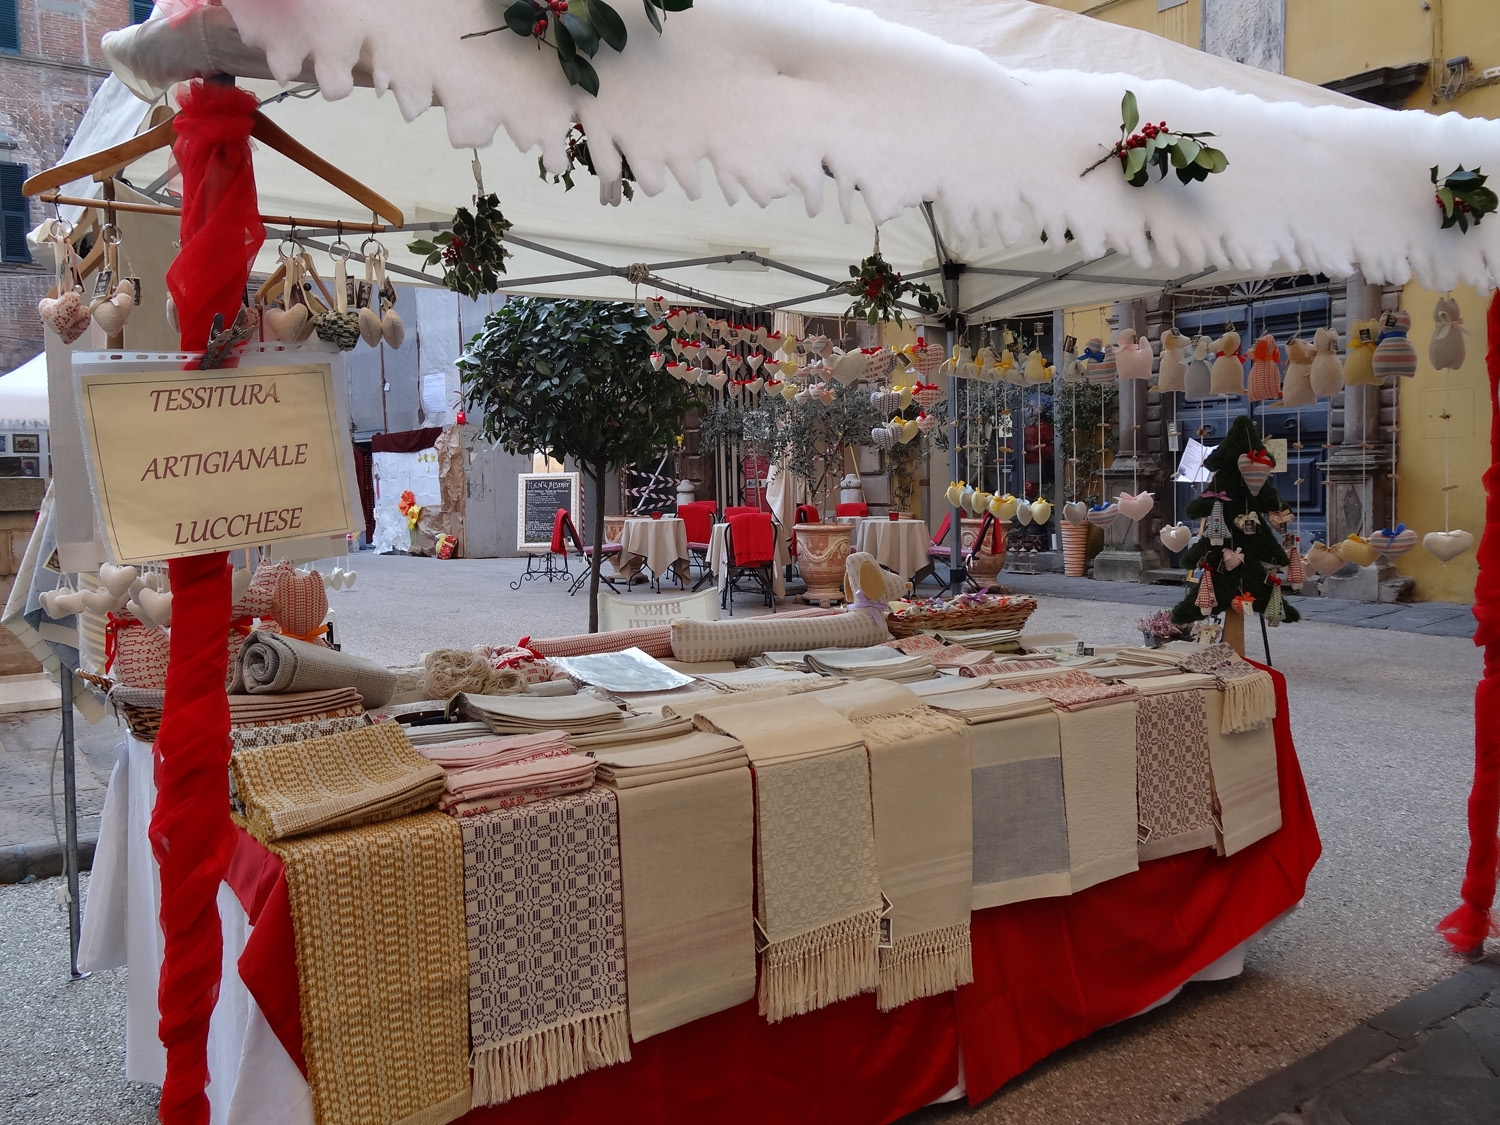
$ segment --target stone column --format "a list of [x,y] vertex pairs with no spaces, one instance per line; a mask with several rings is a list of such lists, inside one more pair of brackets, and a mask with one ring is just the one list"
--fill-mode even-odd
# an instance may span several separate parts
[[[1145,380],[1128,380],[1118,383],[1119,395],[1116,454],[1112,465],[1102,472],[1105,500],[1111,500],[1121,493],[1148,490],[1161,494],[1161,457],[1149,452],[1146,435],[1148,384]],[[1093,577],[1105,581],[1138,581],[1143,571],[1164,567],[1166,559],[1156,534],[1160,524],[1159,508],[1142,521],[1125,523],[1106,531],[1105,549],[1094,559]],[[1119,327],[1133,326],[1138,335],[1144,334],[1147,321],[1145,301],[1117,304],[1114,319]]]

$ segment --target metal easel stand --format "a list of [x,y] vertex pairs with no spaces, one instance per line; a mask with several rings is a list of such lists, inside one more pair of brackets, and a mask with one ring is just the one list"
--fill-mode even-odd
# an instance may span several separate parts
[[65,820],[65,872],[67,881],[70,957],[70,973],[74,981],[88,976],[78,970],[78,954],[81,932],[80,880],[78,841],[78,817],[76,783],[76,748],[74,727],[73,674],[65,665],[60,671],[61,709]]

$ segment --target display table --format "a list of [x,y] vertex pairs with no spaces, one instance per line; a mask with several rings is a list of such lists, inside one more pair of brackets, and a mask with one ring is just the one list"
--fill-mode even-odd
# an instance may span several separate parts
[[[1282,828],[1227,859],[1205,849],[1143,863],[1139,870],[1070,896],[1034,900],[977,912],[972,917],[974,984],[881,1014],[870,993],[772,1026],[763,1020],[752,1002],[633,1044],[631,1062],[595,1071],[505,1104],[470,1112],[466,1123],[653,1122],[887,1122],[951,1093],[961,1080],[971,1102],[981,1101],[1046,1055],[1102,1027],[1142,1012],[1196,977],[1232,975],[1241,945],[1299,902],[1321,847],[1290,733],[1284,678],[1274,671],[1278,708],[1275,735]],[[279,860],[243,840],[219,899],[225,941],[224,980],[209,1039],[213,1123],[311,1125],[307,1084],[287,1044],[300,1045],[300,1019],[291,917]],[[132,740],[111,778],[90,887],[80,964],[91,971],[128,963],[127,1077],[160,1082],[161,1050],[155,1039],[155,993],[160,944],[155,922],[154,865],[144,831],[153,798],[150,746]]]
[[857,550],[871,554],[879,564],[909,580],[929,563],[928,548],[931,541],[931,533],[924,521],[912,519],[891,520],[887,518],[870,518],[861,521],[858,528]]
[[634,574],[644,565],[651,572],[658,582],[680,564],[686,574],[688,552],[685,522],[679,517],[664,517],[659,519],[645,518],[626,518],[620,533],[621,550],[616,560],[616,569],[625,574]]

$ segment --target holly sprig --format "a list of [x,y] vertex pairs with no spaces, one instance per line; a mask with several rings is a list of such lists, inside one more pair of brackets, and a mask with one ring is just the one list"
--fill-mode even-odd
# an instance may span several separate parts
[[1444,212],[1442,230],[1456,225],[1466,234],[1471,220],[1477,228],[1484,215],[1500,209],[1500,199],[1493,190],[1485,186],[1487,178],[1478,167],[1467,171],[1462,165],[1439,181],[1438,166],[1433,166],[1430,173],[1433,184],[1437,186],[1434,199]]
[[[607,0],[513,0],[504,11],[505,26],[463,36],[471,38],[492,34],[507,28],[522,38],[536,39],[539,49],[545,46],[555,50],[562,70],[569,82],[597,97],[599,86],[598,74],[589,60],[595,57],[601,42],[622,53],[629,37],[624,22]],[[683,11],[692,7],[693,0],[643,0],[646,15],[658,34],[663,31],[661,13]]]
[[1127,183],[1136,188],[1148,184],[1151,167],[1157,168],[1163,180],[1170,167],[1182,183],[1201,182],[1211,174],[1222,172],[1229,164],[1223,152],[1204,143],[1202,139],[1215,136],[1212,132],[1188,132],[1170,129],[1166,121],[1141,126],[1136,96],[1128,89],[1122,100],[1121,139],[1098,161],[1080,174],[1085,175],[1113,159],[1118,159]]
[[877,246],[876,250],[857,265],[849,266],[851,281],[842,286],[843,291],[855,298],[846,315],[875,324],[892,321],[905,324],[899,303],[903,298],[913,297],[924,313],[936,313],[941,305],[938,296],[927,284],[907,281],[881,255]]
[[503,246],[504,235],[513,226],[502,214],[497,196],[492,193],[476,199],[474,212],[462,207],[457,209],[450,229],[438,232],[430,239],[416,239],[408,244],[408,250],[424,257],[422,268],[442,262],[444,287],[471,298],[498,291],[500,275],[506,272],[505,259],[513,255]]
[[[571,191],[575,185],[573,175],[574,169],[581,167],[594,176],[598,176],[582,125],[575,122],[569,132],[566,149],[567,167],[561,174],[552,174],[547,171],[544,157],[538,157],[539,177],[545,182],[550,176],[552,183],[563,183],[566,191]],[[635,178],[627,160],[622,155],[621,186],[623,197],[628,201],[633,199]]]

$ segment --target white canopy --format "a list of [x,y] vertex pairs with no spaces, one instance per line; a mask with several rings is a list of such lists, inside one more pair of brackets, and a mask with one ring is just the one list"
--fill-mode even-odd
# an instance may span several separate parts
[[45,353],[39,354],[13,370],[0,377],[0,428],[45,429],[49,424],[48,378]]
[[[634,2],[621,5],[631,36],[623,55],[600,48],[598,98],[566,84],[552,55],[508,32],[463,40],[502,21],[492,0],[227,0],[175,24],[158,20],[105,37],[115,71],[147,95],[196,72],[232,71],[269,99],[281,83],[316,81],[322,97],[304,91],[264,107],[289,132],[402,207],[409,224],[444,221],[475,192],[468,148],[479,147],[485,188],[497,192],[514,226],[508,290],[557,295],[631,297],[625,267],[645,262],[652,275],[641,291],[697,295],[706,303],[841,313],[849,298],[823,294],[870,250],[878,222],[883,253],[897,268],[936,283],[940,256],[961,264],[956,311],[980,320],[1284,273],[1364,274],[1372,282],[1492,288],[1500,255],[1500,218],[1464,233],[1440,230],[1428,168],[1500,167],[1500,122],[1361,106],[1337,94],[1114,26],[1018,0],[709,0],[671,18],[658,38]],[[1230,167],[1204,183],[1128,186],[1113,163],[1081,176],[1118,136],[1120,97],[1134,89],[1145,119],[1216,134]],[[352,200],[271,152],[256,159],[263,211],[368,221]],[[537,178],[536,153],[560,172],[568,129],[576,119],[586,130],[607,198],[624,153],[637,182],[635,200],[602,208],[585,171],[574,192]],[[87,120],[69,155],[121,139],[90,132]],[[165,157],[130,173],[137,186],[165,177]],[[395,265],[415,266],[399,234],[384,235]]]

